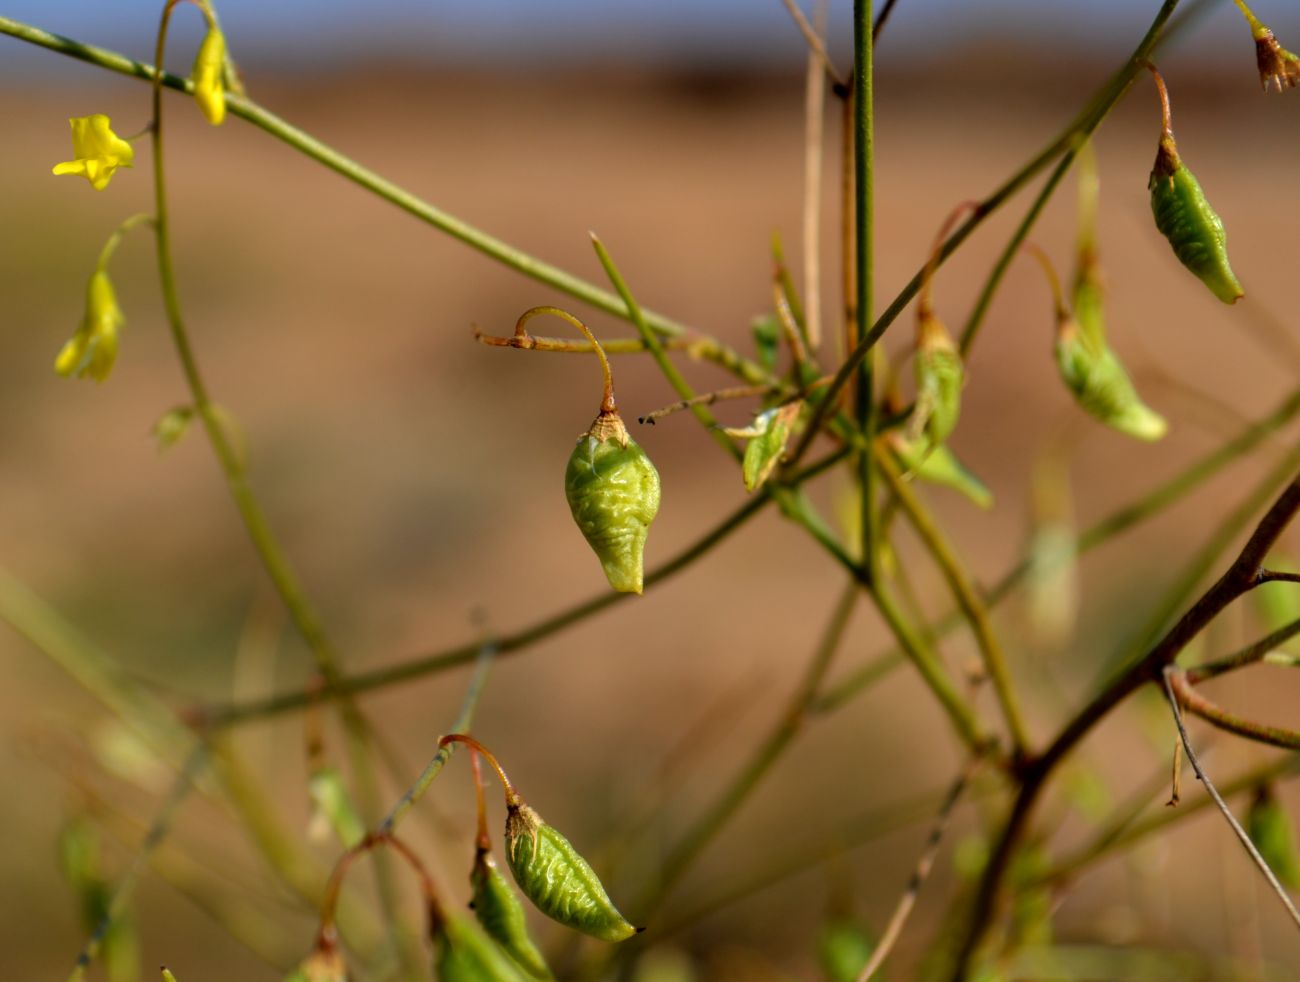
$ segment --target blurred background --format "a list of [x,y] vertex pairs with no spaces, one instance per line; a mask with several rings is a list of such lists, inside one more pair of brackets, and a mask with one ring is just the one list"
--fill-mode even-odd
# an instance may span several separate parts
[[[167,106],[177,272],[194,342],[213,395],[241,423],[254,489],[353,672],[523,628],[607,588],[563,501],[563,463],[599,405],[599,373],[590,359],[475,345],[470,324],[505,335],[522,309],[551,302],[575,310],[603,337],[632,336],[632,328],[493,263],[234,118],[216,130],[174,93]],[[778,1],[439,4],[225,1],[217,9],[252,98],[464,221],[598,283],[587,231],[598,231],[643,304],[750,351],[750,320],[771,308],[770,236],[777,231],[800,269],[804,45]],[[0,36],[0,296],[0,564],[139,681],[179,708],[302,688],[312,667],[261,571],[200,432],[161,454],[150,428],[187,394],[166,332],[148,235],[129,237],[112,266],[127,324],[113,377],[103,384],[57,378],[51,361],[81,319],[85,280],[110,230],[153,201],[146,145],[104,194],[48,170],[69,155],[66,118],[104,111],[124,135],[147,124],[146,86]],[[1031,475],[1049,448],[1068,446],[1074,522],[1082,529],[1167,479],[1281,402],[1297,383],[1293,256],[1300,93],[1260,95],[1248,32],[1231,3],[1217,3],[1162,55],[1181,151],[1223,218],[1247,299],[1229,309],[1190,277],[1151,224],[1146,186],[1160,121],[1151,81],[1142,77],[1098,133],[1101,259],[1108,275],[1111,341],[1172,432],[1150,447],[1086,421],[1061,387],[1051,355],[1051,304],[1040,270],[1014,262],[970,361],[962,424],[951,443],[998,499],[987,513],[946,490],[922,490],[982,584],[995,582],[1029,546]],[[595,861],[616,900],[637,896],[664,855],[774,725],[837,602],[844,574],[771,508],[685,573],[504,660],[493,674],[475,726],[535,807]],[[902,669],[836,713],[815,718],[666,904],[660,931],[637,940],[666,979],[816,979],[817,936],[836,907],[878,932],[903,888],[960,751],[914,674]],[[922,264],[939,223],[957,202],[986,195],[1060,129],[1131,51],[1159,4],[901,1],[880,43],[877,91],[877,288],[882,306]],[[75,897],[59,871],[58,836],[69,816],[89,816],[101,834],[103,875],[120,878],[170,781],[166,769],[20,634],[0,625],[0,775],[0,958],[12,979],[62,977],[85,937]],[[1041,978],[1286,978],[1300,957],[1296,934],[1217,816],[1207,810],[1084,874],[1052,901],[1061,960],[1014,970]],[[1167,513],[1086,557],[1076,579],[1047,585],[1064,614],[1053,620],[1017,594],[995,616],[1040,741],[1079,705],[1219,522],[1296,441],[1286,429]],[[144,967],[168,963],[183,981],[277,978],[311,946],[314,913],[275,882],[227,806],[192,797],[131,904]],[[1058,858],[1135,792],[1162,806],[1172,732],[1160,700],[1135,698],[1100,729],[1040,814]],[[740,476],[685,414],[633,432],[659,466],[665,497],[646,552],[651,568],[676,554],[744,502]],[[371,693],[361,701],[390,751],[379,772],[385,802],[409,785],[454,717],[470,673],[463,668]],[[241,727],[231,743],[323,871],[339,846],[309,841],[302,715]],[[472,793],[465,759],[458,757],[433,786],[407,830],[451,897],[463,899],[472,851]],[[893,979],[914,976],[979,846],[981,819],[999,813],[994,781],[978,805],[965,804],[888,970]],[[1,14],[149,60],[159,4],[8,1]],[[988,221],[936,279],[938,313],[957,329],[1029,198],[1023,195]],[[1264,667],[1217,681],[1210,695],[1259,719],[1294,723],[1295,674]],[[675,398],[648,359],[617,358],[618,401],[630,419]],[[827,105],[823,309],[836,310],[837,108]],[[864,601],[855,612],[831,674],[845,676],[890,646],[887,632]],[[1032,237],[1069,273],[1075,230],[1074,180],[1068,178]],[[1227,777],[1273,758],[1272,752],[1197,729],[1212,775]],[[1261,635],[1269,615],[1243,602],[1209,631],[1202,654],[1225,652]],[[944,614],[950,597],[913,540],[897,542],[926,613]],[[180,9],[168,67],[185,72],[201,35],[201,17]],[[1300,12],[1263,1],[1255,9],[1292,48],[1300,44]],[[829,22],[831,58],[847,66],[850,4],[835,0]],[[830,520],[842,511],[848,482],[835,473],[810,489]],[[576,964],[565,934],[534,922],[559,965]],[[975,654],[961,631],[940,646],[955,671]],[[716,369],[681,360],[699,391],[729,383]],[[886,339],[891,354],[909,344],[910,312]],[[329,718],[327,751],[343,767],[343,740]],[[747,405],[718,407],[728,426],[748,422]],[[1281,584],[1269,600],[1300,614]],[[362,871],[356,901],[375,906]]]

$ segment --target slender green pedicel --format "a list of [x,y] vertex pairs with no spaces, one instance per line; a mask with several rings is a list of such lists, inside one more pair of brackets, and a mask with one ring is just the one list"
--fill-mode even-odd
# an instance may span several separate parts
[[494,940],[527,972],[538,979],[548,979],[552,977],[545,960],[529,936],[523,906],[494,861],[490,851],[480,848],[477,852],[474,866],[470,876],[473,893],[471,903],[476,919],[487,934]]
[[559,832],[544,822],[533,809],[516,798],[509,806],[505,832],[508,863],[517,883],[526,896],[546,915],[569,927],[608,942],[620,942],[630,937],[638,931],[614,906],[592,868]]
[[643,589],[643,555],[649,527],[658,510],[660,502],[660,482],[658,473],[646,454],[631,438],[617,413],[602,411],[588,431],[579,440],[569,459],[565,475],[565,492],[574,520],[597,556],[612,588],[618,591],[640,594]]

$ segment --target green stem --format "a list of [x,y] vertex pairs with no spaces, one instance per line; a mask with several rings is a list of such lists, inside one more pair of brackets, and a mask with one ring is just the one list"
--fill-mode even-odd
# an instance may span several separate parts
[[[244,96],[227,91],[226,104],[229,114],[247,121],[393,205],[506,266],[602,310],[620,317],[628,316],[622,299],[572,274],[516,248],[429,203],[346,156]],[[148,81],[158,78],[155,68],[117,53],[55,34],[0,15],[0,32],[96,66]],[[687,327],[653,311],[645,311],[645,321],[657,333],[673,337],[687,333]],[[732,349],[719,345],[727,361],[742,368],[751,382],[761,381],[766,375],[762,367],[742,357]],[[163,86],[192,95],[191,80],[163,72],[160,78]]]
[[1171,670],[1168,674],[1168,682],[1184,708],[1218,728],[1253,741],[1292,750],[1300,750],[1300,732],[1288,729],[1255,722],[1223,709],[1197,691],[1181,671]]
[[973,633],[1003,712],[1012,741],[1013,756],[1018,759],[1026,752],[1028,745],[1027,730],[1002,649],[993,631],[986,605],[979,597],[954,551],[935,522],[907,483],[901,479],[887,453],[880,453],[877,462],[885,481],[944,577]]
[[[978,885],[958,952],[959,978],[975,954],[994,914],[1002,881],[1038,799],[1058,764],[1118,705],[1141,686],[1162,680],[1164,668],[1230,603],[1256,585],[1258,572],[1264,559],[1300,507],[1300,479],[1293,479],[1276,499],[1225,573],[1148,648],[1144,631],[1137,659],[1126,653],[1121,660],[1124,665],[1065,726],[1047,749],[1022,769],[1022,783]],[[1228,516],[1171,590],[1151,623],[1158,629],[1177,611],[1223,550],[1292,473],[1300,457],[1298,449],[1284,460],[1285,467],[1273,469],[1236,510]]]
[[1264,638],[1233,653],[1212,661],[1197,665],[1186,670],[1187,681],[1193,685],[1227,672],[1258,662],[1279,646],[1300,633],[1300,618],[1273,632]]
[[[1153,834],[1185,820],[1212,806],[1214,801],[1207,795],[1191,801],[1184,800],[1176,809],[1165,807],[1145,821],[1133,824],[1134,815],[1126,813],[1097,833],[1090,842],[1056,863],[1042,875],[1042,882],[1059,883],[1071,880],[1080,872],[1101,859],[1129,848]],[[1260,784],[1294,775],[1300,768],[1300,755],[1288,755],[1262,766],[1256,767],[1221,786],[1220,793],[1226,798],[1257,788]],[[1163,779],[1160,788],[1166,788]]]
[[859,593],[858,583],[854,579],[842,593],[798,685],[776,723],[726,785],[713,804],[702,813],[662,861],[659,874],[633,908],[638,914],[638,923],[644,923],[657,911],[660,904],[686,873],[699,855],[741,807],[800,732],[807,718],[806,709],[821,683],[841,642]]
[[990,742],[970,707],[961,696],[924,638],[908,623],[883,581],[868,582],[865,570],[846,553],[814,510],[807,498],[798,491],[784,492],[780,504],[783,513],[801,526],[866,589],[902,651],[917,670],[950,719],[958,735],[973,756],[982,756],[989,748]]
[[125,219],[113,232],[103,246],[97,260],[96,268],[101,271],[106,270],[108,264],[122,241],[129,232],[142,224],[153,222],[153,216],[147,213],[138,213]]
[[[853,85],[855,279],[857,295],[855,304],[856,336],[860,339],[866,337],[873,316],[874,168],[874,68],[873,61],[872,0],[854,0],[854,38],[855,60]],[[876,505],[876,464],[874,455],[869,450],[858,455],[861,517],[861,554],[868,581],[873,583],[879,578],[879,514]],[[856,411],[858,426],[868,448],[872,447],[877,424],[873,359],[863,358],[856,391]],[[829,405],[835,396],[833,389],[825,393],[822,405]]]
[[737,461],[744,456],[732,439],[722,432],[716,419],[706,405],[695,401],[695,392],[670,359],[612,259],[600,239],[593,233],[591,237],[598,259],[625,306],[623,313],[634,325],[661,371],[681,400],[687,403],[692,413],[715,441]]
[[69,977],[69,982],[80,982],[97,956],[103,941],[110,928],[120,917],[152,855],[168,834],[180,808],[194,786],[194,781],[205,760],[206,748],[200,743],[194,747],[167,797],[162,803],[129,868],[114,890],[105,911],[79,955]]
[[[1271,414],[1195,462],[1177,475],[1129,505],[1123,506],[1079,534],[1073,551],[1076,558],[1162,513],[1215,475],[1230,463],[1248,453],[1300,413],[1300,389],[1297,389]],[[814,707],[816,712],[831,712],[850,699],[864,686],[873,684],[877,675],[888,672],[902,663],[901,651],[884,653],[849,675],[820,697]],[[1009,571],[986,593],[985,602],[988,608],[995,608],[1022,583],[1032,568],[1031,558],[1027,557]],[[943,637],[963,622],[959,611],[953,611],[938,620],[930,632],[936,637]]]
[[[1093,126],[1081,131],[1078,137],[1079,143],[1068,148],[1015,230],[986,280],[961,335],[959,349],[963,359],[968,356],[993,298],[1009,266],[1059,184],[1071,167],[1081,145],[1101,121],[1099,118]],[[1054,298],[1058,318],[1066,311],[1058,281],[1049,264],[1045,267],[1052,282]]]
[[[236,705],[196,711],[196,722],[205,727],[223,728],[300,709],[325,696],[354,695],[443,671],[473,661],[481,651],[481,644],[475,642],[366,672],[340,678],[331,686],[296,691]],[[693,564],[761,511],[771,500],[772,487],[766,484],[739,508],[674,557],[646,574],[644,586],[647,590]],[[510,635],[502,636],[495,641],[497,656],[504,656],[522,650],[626,599],[632,595],[606,590],[591,598]],[[828,470],[845,457],[846,450],[831,454],[795,475],[793,483],[797,485]],[[3,592],[0,588],[0,616],[3,616]]]
[[[163,74],[152,73],[152,138],[155,205],[154,223],[160,284],[169,327],[196,412],[213,447],[230,492],[260,560],[327,682],[338,680],[339,657],[305,595],[288,560],[278,544],[247,480],[240,456],[231,443],[203,379],[185,326],[173,262],[166,182],[163,105]],[[355,705],[344,699],[341,708],[346,729],[349,755],[365,818],[373,820],[378,807],[378,789],[368,759],[365,722]],[[394,944],[402,946],[396,927],[397,900],[391,866],[386,857],[376,857],[376,879],[381,901],[392,923]],[[155,47],[155,64],[162,66],[171,14],[179,0],[168,0],[163,9]]]
[[[1180,0],[1165,0],[1144,37],[1133,54],[1079,114],[1046,147],[979,203],[969,218],[950,235],[939,251],[937,262],[941,265],[974,231],[981,223],[1046,166],[1073,146],[1078,134],[1093,131],[1123,95],[1143,68],[1146,60],[1161,38],[1162,29]],[[922,284],[929,261],[925,264],[875,321],[870,330],[859,337],[855,348],[840,367],[813,415],[812,421],[791,456],[791,463],[797,462],[808,449],[840,392],[865,360],[867,354],[916,294]]]
[[[376,835],[383,836],[391,834],[408,811],[418,802],[454,752],[455,743],[448,742],[441,745],[414,784],[410,787],[377,828]],[[460,711],[449,732],[453,734],[467,734],[470,730],[477,707],[497,653],[497,646],[491,642],[481,645],[475,672],[464,697]]]

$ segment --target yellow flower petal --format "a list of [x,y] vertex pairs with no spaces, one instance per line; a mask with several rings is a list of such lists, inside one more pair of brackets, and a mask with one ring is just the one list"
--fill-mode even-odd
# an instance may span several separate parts
[[89,116],[69,119],[76,160],[56,164],[52,171],[54,175],[77,174],[84,175],[96,190],[104,190],[117,167],[129,167],[133,165],[134,151],[132,146],[112,131],[109,117],[101,113]]

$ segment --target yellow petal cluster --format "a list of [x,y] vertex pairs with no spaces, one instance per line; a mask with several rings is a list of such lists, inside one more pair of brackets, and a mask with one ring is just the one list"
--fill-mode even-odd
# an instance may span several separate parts
[[56,175],[77,174],[85,176],[95,190],[104,190],[117,168],[133,166],[134,150],[129,143],[116,135],[112,130],[109,117],[103,114],[94,114],[89,116],[70,119],[75,159],[55,165],[52,172]]

